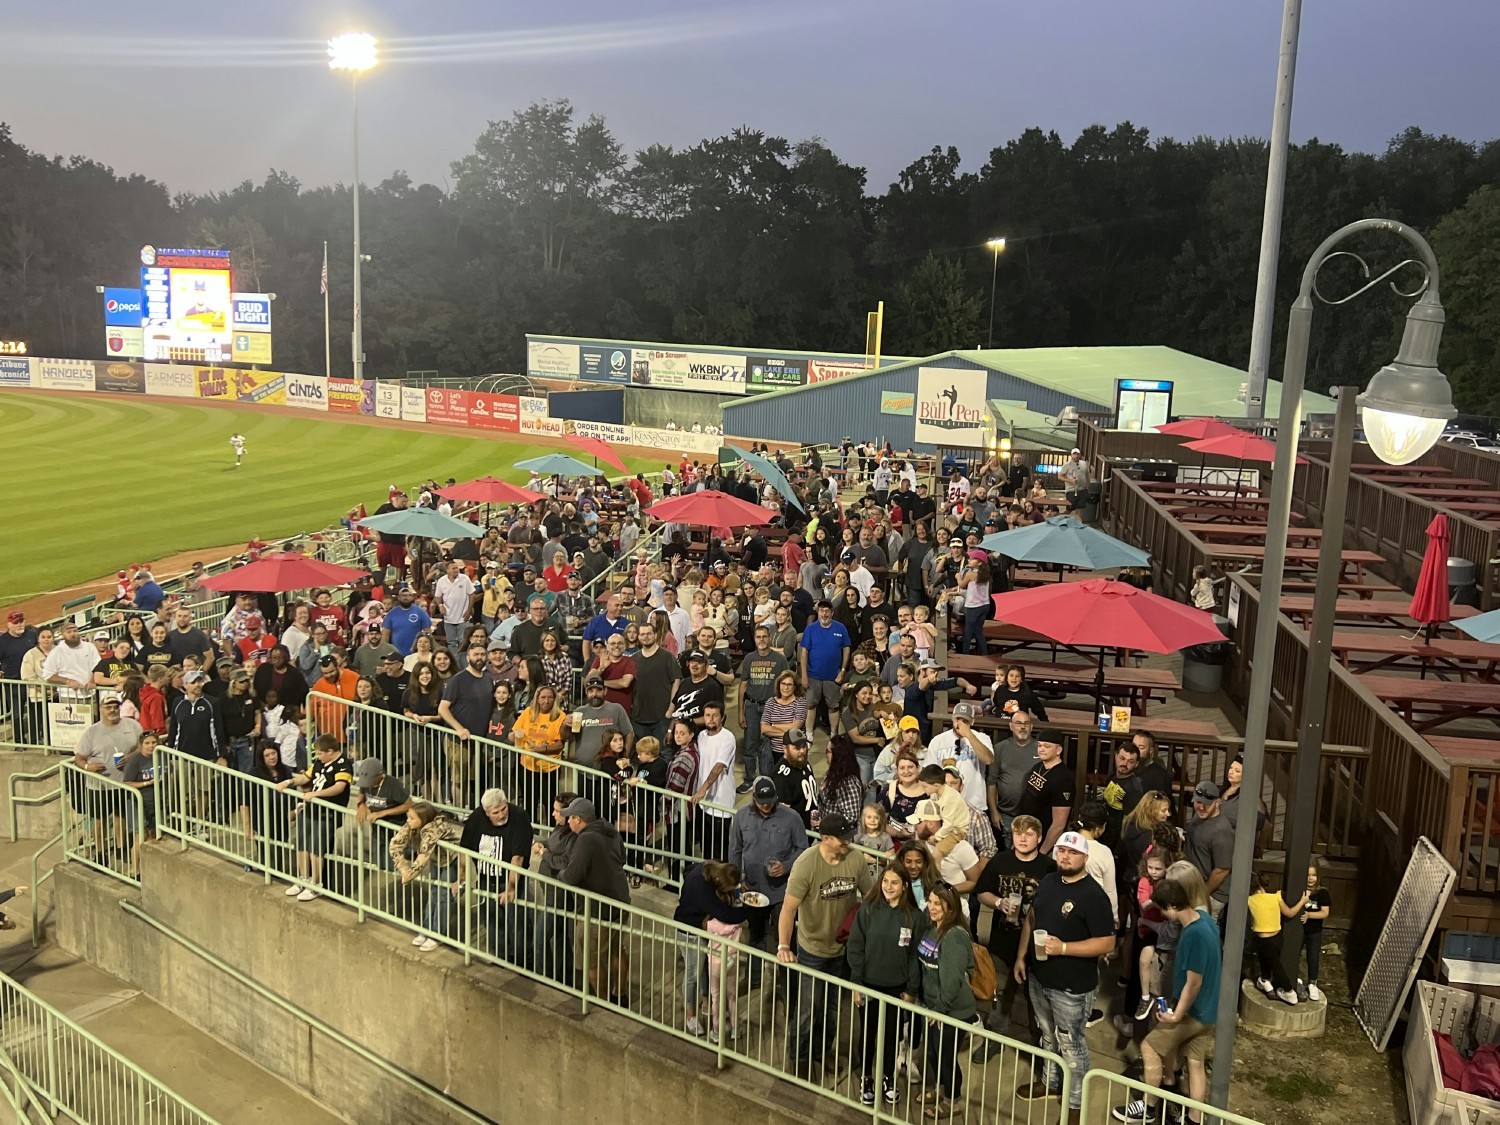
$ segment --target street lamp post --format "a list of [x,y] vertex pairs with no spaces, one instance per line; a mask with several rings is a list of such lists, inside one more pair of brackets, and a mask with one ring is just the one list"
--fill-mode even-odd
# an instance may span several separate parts
[[1006,241],[1003,237],[988,239],[985,245],[993,251],[991,298],[989,313],[989,322],[987,340],[987,348],[993,348],[994,319],[996,298],[996,286],[998,267],[998,256],[1005,249]]
[[352,196],[353,212],[353,260],[352,293],[353,300],[352,341],[353,378],[362,381],[364,362],[362,331],[362,263],[360,209],[359,136],[357,95],[359,74],[373,68],[377,61],[377,45],[374,37],[364,33],[349,33],[332,38],[328,43],[329,69],[348,71],[351,77],[354,173]]
[[[1395,360],[1377,373],[1357,400],[1367,440],[1380,459],[1400,465],[1415,460],[1433,446],[1448,420],[1456,416],[1449,385],[1436,363],[1444,316],[1440,298],[1438,262],[1430,246],[1416,231],[1392,220],[1363,219],[1341,228],[1319,245],[1304,269],[1299,296],[1292,306],[1284,365],[1280,412],[1249,693],[1246,708],[1245,756],[1241,791],[1250,795],[1249,813],[1237,821],[1226,908],[1228,912],[1215,1041],[1211,1102],[1226,1109],[1239,1004],[1250,876],[1254,860],[1255,810],[1261,790],[1279,611],[1313,307],[1318,273],[1340,243],[1359,232],[1380,231],[1397,234],[1413,246],[1426,277],[1416,304],[1409,310],[1401,345]],[[1321,750],[1309,740],[1299,739],[1298,782],[1288,819],[1305,820],[1315,815],[1316,770],[1302,768],[1301,756]],[[1321,733],[1324,705],[1305,707],[1298,724],[1312,735]],[[1412,262],[1410,258],[1378,276],[1335,304],[1353,299]],[[1342,482],[1330,477],[1329,490],[1342,488]],[[1310,823],[1300,833],[1310,846]],[[1343,426],[1346,439],[1352,442],[1351,426]],[[1336,452],[1334,465],[1348,465]],[[1366,278],[1370,269],[1360,260]]]

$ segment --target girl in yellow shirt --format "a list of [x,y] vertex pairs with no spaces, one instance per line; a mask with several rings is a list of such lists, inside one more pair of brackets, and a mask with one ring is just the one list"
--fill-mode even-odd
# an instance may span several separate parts
[[1251,893],[1248,900],[1252,947],[1259,961],[1260,973],[1255,983],[1264,992],[1292,1006],[1298,1002],[1298,995],[1291,979],[1281,963],[1282,944],[1281,921],[1283,917],[1293,917],[1301,912],[1307,901],[1306,891],[1295,903],[1287,904],[1279,893],[1267,891],[1259,874],[1251,873]]
[[558,787],[557,772],[563,761],[565,712],[558,708],[556,690],[549,684],[544,683],[534,691],[530,704],[517,717],[511,732],[511,740],[517,748],[527,752],[520,755],[521,771],[516,781],[525,788],[522,805],[528,812],[551,809]]

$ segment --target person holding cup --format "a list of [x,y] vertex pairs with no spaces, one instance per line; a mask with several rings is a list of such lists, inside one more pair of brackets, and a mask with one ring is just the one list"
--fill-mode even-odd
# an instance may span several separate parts
[[[1011,849],[993,855],[979,875],[973,893],[980,903],[993,909],[987,945],[997,966],[1013,966],[1018,957],[1023,924],[1042,879],[1057,870],[1056,862],[1039,852],[1043,831],[1042,823],[1034,817],[1023,814],[1014,818],[1011,828]],[[1007,1033],[1015,998],[1022,985],[1008,972],[998,1002],[986,1018],[989,1028],[1002,1034]],[[978,910],[970,906],[971,929],[977,931]]]
[[[1083,1075],[1090,1069],[1091,1061],[1085,1031],[1099,985],[1099,959],[1114,950],[1115,920],[1108,896],[1085,868],[1090,844],[1082,834],[1069,831],[1060,836],[1052,853],[1058,871],[1041,878],[1023,924],[1013,972],[1017,982],[1027,984],[1030,1005],[1040,1033],[1040,1048],[1061,1054],[1071,1072],[1070,1103],[1075,1111],[1081,1106]],[[1060,1096],[1063,1076],[1056,1064],[1048,1063],[1042,1076],[1018,1088],[1015,1095],[1026,1102]]]

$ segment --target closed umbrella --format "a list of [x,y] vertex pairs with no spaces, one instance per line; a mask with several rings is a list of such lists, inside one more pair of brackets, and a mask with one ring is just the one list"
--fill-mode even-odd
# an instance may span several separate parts
[[1447,516],[1439,511],[1426,528],[1428,540],[1409,613],[1412,618],[1425,626],[1426,637],[1430,643],[1437,626],[1452,619],[1450,594],[1447,578],[1447,561],[1449,556],[1450,534]]
[[729,443],[726,447],[732,450],[738,455],[790,503],[799,510],[803,510],[802,501],[779,466],[772,460],[760,454],[754,453]]
[[1149,554],[1077,520],[1069,515],[1056,515],[1036,524],[992,534],[981,540],[980,549],[997,553],[1020,562],[1049,563],[1093,570],[1123,567],[1141,567],[1149,565]]
[[996,618],[1065,644],[1101,647],[1096,684],[1096,703],[1103,703],[1103,647],[1126,647],[1161,653],[1178,651],[1192,645],[1221,642],[1225,639],[1212,615],[1116,580],[1088,579],[1081,582],[1059,584],[994,595]]
[[610,446],[601,439],[574,434],[567,434],[565,439],[597,460],[601,460],[627,474],[628,469]]
[[205,588],[217,591],[277,593],[318,587],[347,585],[366,575],[368,571],[309,558],[299,552],[267,554],[254,562],[202,580],[200,584]]
[[582,462],[566,454],[558,453],[549,453],[515,463],[516,467],[544,475],[578,477],[594,477],[598,475],[597,467]]

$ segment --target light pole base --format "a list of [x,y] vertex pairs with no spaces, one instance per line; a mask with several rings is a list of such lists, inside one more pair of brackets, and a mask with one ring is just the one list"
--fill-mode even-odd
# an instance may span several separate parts
[[1261,992],[1252,980],[1243,980],[1241,989],[1240,1027],[1263,1038],[1276,1040],[1320,1038],[1325,1034],[1328,1005],[1326,1000],[1318,1001],[1308,1000],[1292,1006]]

